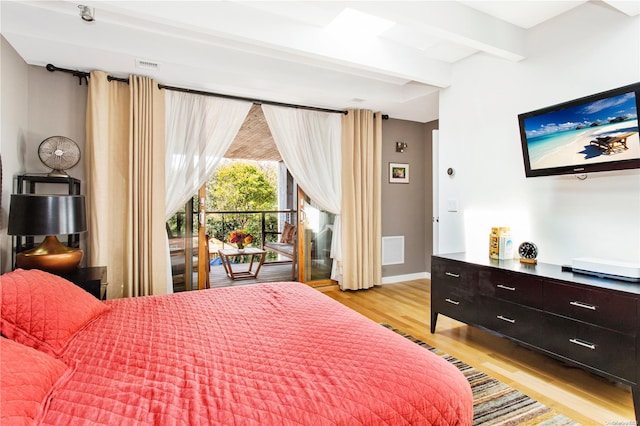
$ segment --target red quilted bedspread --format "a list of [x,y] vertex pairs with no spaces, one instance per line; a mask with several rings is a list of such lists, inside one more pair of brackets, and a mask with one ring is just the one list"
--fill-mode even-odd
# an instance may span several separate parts
[[305,285],[297,283],[272,283],[191,292],[172,295],[107,301],[112,308],[76,334],[62,358],[77,365],[70,379],[53,390],[50,401],[40,420],[43,424],[176,425],[333,425],[472,424],[472,395],[467,381],[456,368],[439,357]]

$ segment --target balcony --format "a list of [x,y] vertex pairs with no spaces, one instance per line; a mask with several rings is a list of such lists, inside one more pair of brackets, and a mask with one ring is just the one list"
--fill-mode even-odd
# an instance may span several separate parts
[[[257,279],[251,279],[234,281],[227,277],[218,255],[218,249],[233,248],[237,246],[228,242],[227,237],[233,230],[244,229],[254,237],[250,247],[262,248],[265,241],[278,241],[285,222],[296,224],[297,211],[293,210],[271,210],[267,211],[210,211],[204,212],[205,231],[208,236],[208,251],[210,268],[209,287],[220,287],[261,282],[291,281],[292,260],[267,251],[266,259]],[[187,216],[184,212],[176,214],[174,223],[167,223],[174,285],[174,291],[181,291],[198,288],[197,268],[198,264],[198,230],[197,211]],[[239,256],[234,267],[240,270],[248,266],[246,256]],[[193,241],[191,247],[184,242]],[[191,263],[185,260],[192,259]],[[187,279],[191,275],[191,280]]]

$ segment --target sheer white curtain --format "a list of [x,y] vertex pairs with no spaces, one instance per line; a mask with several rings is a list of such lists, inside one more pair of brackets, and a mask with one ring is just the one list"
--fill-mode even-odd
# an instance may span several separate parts
[[241,127],[252,105],[250,102],[240,101],[167,90],[166,98],[166,220],[170,217],[190,199],[206,181],[218,162],[222,159]]
[[336,215],[334,226],[331,253],[333,260],[332,279],[340,282],[342,261],[341,230],[341,115],[337,113],[330,113],[266,105],[262,105],[263,111],[276,145],[285,164],[294,178],[307,195],[323,209]]
[[[222,159],[241,127],[253,103],[167,90],[166,96],[165,183],[166,190],[165,219],[166,221],[185,204],[199,189],[206,181],[218,162]],[[173,292],[169,246],[167,237],[165,232],[167,267],[167,293]]]

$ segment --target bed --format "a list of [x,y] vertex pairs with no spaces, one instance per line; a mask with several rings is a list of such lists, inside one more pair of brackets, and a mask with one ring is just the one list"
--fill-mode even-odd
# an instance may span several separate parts
[[436,355],[303,284],[291,282],[259,284],[101,302],[68,281],[44,272],[17,270],[0,276],[2,312],[1,324],[2,384],[2,424],[59,424],[162,425],[409,425],[469,425],[472,421],[472,398],[469,384],[457,368]]

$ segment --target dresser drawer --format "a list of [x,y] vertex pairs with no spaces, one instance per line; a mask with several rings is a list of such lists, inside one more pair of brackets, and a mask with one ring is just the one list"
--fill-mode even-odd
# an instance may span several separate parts
[[637,378],[636,353],[636,339],[635,335],[619,333],[600,327],[554,315],[546,314],[544,316],[542,333],[544,337],[543,348],[574,361],[635,383]]
[[456,320],[471,324],[475,324],[477,320],[477,302],[469,300],[468,298],[461,298],[454,294],[438,294],[432,293],[431,304],[431,308],[432,312],[436,312],[447,316]]
[[461,262],[449,261],[438,259],[432,260],[432,287],[436,286],[438,288],[456,295],[471,297],[475,296],[477,279],[478,275],[477,268],[473,268],[466,264]]
[[607,292],[588,288],[572,286],[551,281],[544,281],[544,310],[568,317],[622,332],[636,334],[638,325],[638,304],[636,299],[611,292]]
[[478,290],[480,294],[507,301],[536,308],[541,308],[543,296],[542,280],[538,278],[521,274],[511,273],[500,270],[484,270],[479,273]]
[[433,279],[431,291],[432,295],[432,300],[434,299],[446,301],[448,299],[458,302],[467,302],[469,303],[477,301],[477,296],[467,287],[461,286],[443,285]]
[[432,258],[431,297],[431,307],[432,313],[442,314],[460,321],[472,324],[476,322],[477,316],[477,297],[476,293],[478,272],[477,274],[477,268],[467,263],[437,258]]
[[538,310],[511,303],[485,297],[481,297],[478,309],[478,324],[489,329],[518,340],[537,346],[541,343],[542,312]]

